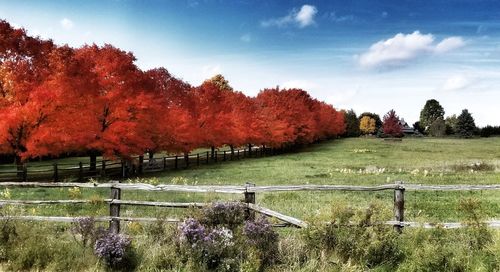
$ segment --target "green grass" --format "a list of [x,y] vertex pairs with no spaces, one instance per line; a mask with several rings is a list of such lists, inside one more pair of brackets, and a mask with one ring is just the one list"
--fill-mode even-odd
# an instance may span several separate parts
[[[368,185],[392,183],[397,180],[417,184],[500,184],[500,138],[462,139],[408,138],[400,142],[391,142],[370,138],[351,138],[329,141],[309,146],[293,153],[270,157],[249,159],[206,165],[191,169],[159,173],[144,179],[155,178],[159,183],[193,184],[226,184],[241,185],[248,181],[259,185],[308,184],[337,184]],[[380,192],[294,192],[257,194],[257,203],[285,214],[298,217],[306,220],[326,214],[332,206],[339,202],[347,202],[357,206],[365,206],[373,200],[381,200],[390,207],[392,203],[392,191]],[[475,197],[481,199],[484,204],[486,214],[491,218],[500,218],[500,193],[496,191],[462,192],[421,192],[407,191],[406,196],[406,220],[441,221],[454,221],[463,219],[463,214],[457,210],[457,204],[460,199],[466,197]],[[233,199],[240,197],[215,194],[188,194],[133,191],[124,191],[121,199],[132,199],[156,201],[208,201]],[[49,215],[107,215],[107,206],[101,205],[83,205],[75,207],[57,206],[27,208],[22,212]],[[71,196],[67,189],[12,189],[12,197],[18,199],[67,199]],[[179,216],[183,211],[171,209],[124,207],[123,212],[128,216]],[[81,198],[96,197],[107,198],[109,192],[105,190],[82,190]]]

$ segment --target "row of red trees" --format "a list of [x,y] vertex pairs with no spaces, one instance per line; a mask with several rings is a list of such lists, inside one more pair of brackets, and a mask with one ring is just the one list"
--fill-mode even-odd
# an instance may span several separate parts
[[343,113],[336,111],[332,106],[312,98],[306,91],[299,89],[264,89],[255,97],[249,97],[240,92],[233,90],[222,76],[216,76],[195,87],[174,77],[163,67],[142,72],[135,64],[135,56],[110,45],[101,46],[89,45],[78,48],[55,45],[52,41],[28,36],[24,29],[14,29],[6,21],[0,21],[0,154],[13,154],[18,162],[28,158],[72,152],[85,152],[94,157],[100,154],[109,157],[128,157],[133,155],[163,151],[179,153],[185,153],[199,147],[240,146],[246,144],[277,146],[284,144],[303,144],[342,134],[345,129]]

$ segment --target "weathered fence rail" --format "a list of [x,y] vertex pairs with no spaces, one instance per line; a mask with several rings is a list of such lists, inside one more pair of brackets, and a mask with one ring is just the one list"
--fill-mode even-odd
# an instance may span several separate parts
[[[243,202],[247,205],[246,217],[253,218],[256,212],[285,222],[274,226],[292,226],[303,228],[309,226],[306,222],[260,206],[256,204],[256,193],[262,193],[300,191],[349,191],[374,192],[388,190],[394,191],[394,220],[380,223],[394,226],[395,230],[400,231],[405,227],[420,227],[429,228],[439,226],[445,228],[457,228],[465,226],[460,223],[431,223],[409,222],[404,221],[405,197],[405,191],[463,191],[486,190],[500,190],[500,185],[428,185],[408,184],[400,183],[368,186],[332,185],[293,185],[259,186],[248,184],[243,186],[233,185],[177,185],[165,184],[155,185],[140,183],[123,183],[115,182],[103,183],[19,182],[0,182],[0,187],[35,188],[101,188],[110,189],[111,197],[107,199],[97,200],[84,199],[80,200],[22,200],[0,199],[0,206],[5,205],[50,205],[67,204],[104,203],[109,205],[109,216],[95,218],[97,221],[110,222],[110,229],[115,232],[120,232],[120,221],[140,221],[149,222],[161,220],[165,222],[175,223],[181,220],[170,218],[163,219],[151,218],[120,217],[120,209],[122,205],[159,207],[178,208],[203,207],[211,203],[190,202],[186,203],[149,201],[125,200],[121,199],[121,190],[135,190],[163,192],[208,193],[241,194],[244,196]],[[3,216],[0,220],[22,220],[68,222],[74,221],[77,217],[37,216]],[[500,228],[500,221],[492,220],[484,223],[489,227]]]
[[76,181],[81,182],[91,178],[128,178],[156,172],[183,169],[204,164],[238,160],[251,157],[259,157],[281,153],[281,149],[275,149],[262,146],[251,146],[244,149],[240,148],[236,149],[232,152],[230,150],[214,151],[213,157],[210,151],[188,154],[186,158],[184,155],[176,155],[156,157],[151,158],[142,156],[138,156],[128,160],[104,160],[96,161],[94,166],[89,163],[80,162],[75,164],[67,163],[41,164],[30,165],[29,163],[22,166],[22,169],[0,169],[0,182],[17,181],[42,181],[51,180],[55,182],[64,181]]

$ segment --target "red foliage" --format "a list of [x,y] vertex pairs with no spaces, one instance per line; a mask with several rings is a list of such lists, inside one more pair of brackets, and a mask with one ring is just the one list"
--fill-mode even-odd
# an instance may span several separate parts
[[394,110],[390,110],[383,118],[383,131],[386,135],[394,137],[401,137],[403,136],[402,127],[399,118]]
[[234,90],[220,74],[194,88],[181,80],[174,77],[163,67],[143,72],[136,66],[133,54],[108,45],[101,46],[91,45],[75,49],[67,46],[56,46],[51,42],[27,36],[25,30],[12,28],[6,21],[0,21],[0,153],[14,154],[18,159],[73,152],[87,152],[109,156],[128,157],[148,151],[153,153],[161,151],[185,153],[199,147],[240,146],[246,144],[263,144],[276,147],[285,144],[304,144],[340,135],[346,130],[342,114],[329,105],[312,98],[306,91],[299,89],[264,89],[254,99]]

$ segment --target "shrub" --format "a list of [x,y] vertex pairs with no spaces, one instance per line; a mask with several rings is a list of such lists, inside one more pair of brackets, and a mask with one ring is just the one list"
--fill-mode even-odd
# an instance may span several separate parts
[[105,230],[102,227],[96,228],[94,218],[90,217],[82,217],[75,219],[70,230],[75,240],[81,243],[82,247],[86,247],[90,245],[94,245],[97,239],[104,234]]
[[132,269],[135,265],[133,257],[133,253],[131,247],[131,242],[130,238],[124,235],[111,232],[108,232],[103,235],[97,239],[94,248],[94,252],[100,259],[104,260],[106,265],[111,268],[123,268]]
[[500,126],[493,126],[487,125],[489,126],[483,127],[480,131],[480,136],[482,137],[499,136],[500,136]]
[[403,255],[398,243],[398,234],[389,226],[380,223],[386,220],[384,213],[379,204],[372,204],[366,209],[357,211],[347,206],[340,206],[334,209],[332,213],[332,221],[326,224],[320,224],[305,230],[304,236],[310,249],[318,251],[325,250],[336,255],[344,262],[352,259],[366,267],[371,268],[382,264],[394,266],[402,259]]
[[201,216],[199,219],[200,223],[210,227],[217,226],[221,225],[233,230],[237,227],[243,224],[245,220],[245,206],[240,202],[217,202],[203,209]]
[[239,262],[238,259],[238,250],[236,250],[234,241],[233,232],[229,229],[220,226],[208,229],[195,219],[191,218],[187,218],[179,227],[180,233],[180,241],[184,251],[189,255],[190,259],[194,262],[198,269],[207,269],[209,270],[223,268],[227,268],[230,270],[236,270]]
[[244,233],[250,245],[254,246],[257,250],[257,254],[262,264],[266,266],[271,264],[275,262],[277,258],[278,250],[278,234],[274,230],[272,226],[265,217],[260,217],[254,221],[246,221],[244,228]]

